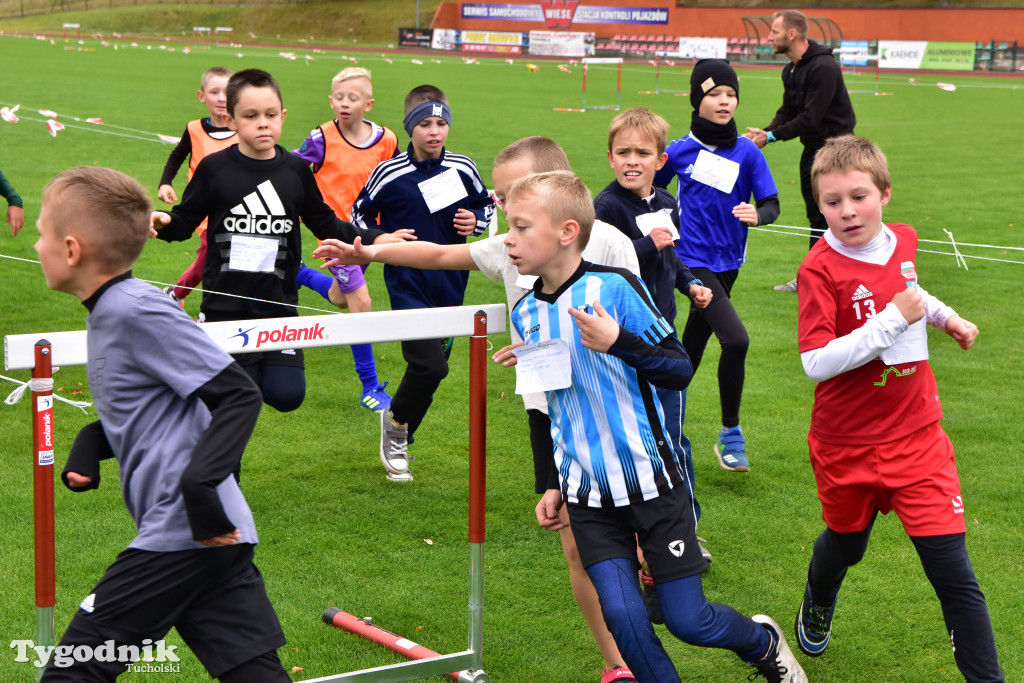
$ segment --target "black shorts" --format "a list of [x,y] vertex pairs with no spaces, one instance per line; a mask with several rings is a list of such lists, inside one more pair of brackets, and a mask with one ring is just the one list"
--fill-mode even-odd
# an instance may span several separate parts
[[304,368],[304,357],[302,349],[286,349],[288,350],[269,351],[252,353],[236,354],[231,355],[241,366],[253,365],[258,363],[265,366],[280,366]]
[[[87,645],[94,650],[108,640],[113,640],[115,646],[132,645],[140,647],[145,639],[160,641],[173,626],[212,676],[216,678],[250,660],[284,645],[286,641],[278,619],[268,598],[261,574],[252,561],[254,545],[238,544],[234,546],[171,552],[152,552],[130,548],[120,553],[72,619],[59,645]],[[94,680],[111,680],[127,667],[121,662],[102,662],[92,659],[66,667],[56,667],[52,661],[43,678],[45,682]]]
[[584,567],[606,560],[620,558],[636,560],[636,549],[638,542],[656,584],[699,574],[707,567],[696,538],[695,527],[688,494],[680,487],[675,487],[670,493],[645,502],[612,508],[596,508],[567,503],[571,529]]

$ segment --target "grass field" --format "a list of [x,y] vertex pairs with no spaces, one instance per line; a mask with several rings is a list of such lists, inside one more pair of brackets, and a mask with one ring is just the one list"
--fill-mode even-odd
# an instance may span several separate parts
[[[0,57],[7,66],[0,106],[21,105],[19,124],[0,123],[0,167],[25,198],[27,228],[16,238],[0,233],[0,335],[84,328],[85,311],[75,299],[48,291],[32,258],[41,189],[54,174],[73,165],[109,165],[135,177],[154,193],[170,147],[157,134],[180,135],[187,121],[206,113],[194,97],[200,73],[211,65],[267,68],[280,80],[288,113],[282,144],[291,149],[330,115],[326,100],[331,76],[353,59],[373,70],[377,104],[370,118],[401,132],[401,100],[411,87],[430,81],[448,92],[454,115],[448,149],[473,156],[487,181],[495,154],[518,137],[542,133],[562,143],[577,171],[596,194],[612,177],[604,154],[611,111],[552,112],[580,104],[580,68],[564,73],[551,61],[532,74],[522,58],[466,64],[454,53],[413,59],[409,54],[299,52],[294,62],[267,48],[182,49],[182,44],[87,41],[81,45],[3,36]],[[265,409],[244,460],[243,485],[261,532],[257,560],[290,642],[280,655],[296,681],[397,661],[397,656],[320,623],[322,610],[335,605],[443,653],[466,649],[466,451],[467,343],[458,340],[451,368],[414,445],[416,481],[406,487],[386,482],[377,458],[378,419],[356,405],[360,391],[347,348],[307,353],[308,395],[302,409],[286,415]],[[921,74],[882,74],[879,90],[893,95],[854,94],[860,133],[878,142],[889,157],[895,188],[885,217],[917,226],[923,243],[918,268],[923,286],[980,326],[982,336],[968,353],[933,329],[931,354],[963,483],[971,557],[988,600],[1007,681],[1024,681],[1024,564],[1020,556],[1024,471],[1021,462],[1022,315],[1018,301],[1024,266],[1020,188],[1022,80]],[[700,529],[716,559],[703,582],[710,599],[730,603],[745,613],[768,612],[788,628],[801,597],[811,543],[823,527],[805,444],[814,384],[802,373],[795,342],[797,298],[770,289],[791,278],[806,249],[806,237],[754,230],[734,299],[751,335],[743,419],[753,469],[743,476],[719,469],[711,449],[719,420],[712,347],[690,388],[686,431],[694,442],[698,492],[704,511]],[[527,426],[511,372],[494,366],[488,376],[488,520],[484,664],[493,681],[596,682],[601,661],[572,599],[557,537],[536,527]],[[896,518],[879,519],[866,558],[849,574],[837,612],[833,642],[826,657],[801,660],[812,682],[960,680],[932,591]],[[23,404],[0,407],[0,602],[0,643],[34,636],[29,408]],[[119,496],[115,467],[107,463],[101,490],[84,496],[57,490],[58,635],[108,564],[135,534]],[[666,116],[674,138],[686,134],[691,109],[687,98],[637,93],[654,89],[653,68],[641,63],[623,68],[622,106],[646,106]],[[686,647],[658,627],[683,680],[739,681],[750,671],[730,653]],[[782,97],[778,71],[742,69],[738,126],[765,126]],[[800,144],[790,141],[765,150],[780,191],[782,226],[806,225],[796,177]],[[134,274],[156,282],[171,283],[191,260],[195,244],[153,242],[143,254]],[[58,403],[56,423],[58,467],[80,427],[96,418]],[[593,67],[586,100],[593,105],[615,101],[613,71]],[[375,345],[381,377],[397,383],[404,368],[397,343]],[[67,367],[55,376],[60,395],[89,398],[84,367]],[[472,275],[466,303],[502,302],[502,286]],[[33,669],[0,652],[0,681],[30,681]],[[208,681],[202,666],[187,651],[174,683]],[[679,67],[662,73],[661,88],[687,90],[687,71]],[[379,267],[368,272],[377,309],[388,306]],[[51,138],[39,109],[55,110],[68,127]],[[850,90],[874,90],[874,74],[849,74]],[[952,232],[970,268],[957,268],[944,229]],[[326,309],[326,302],[304,290],[303,305]],[[131,674],[121,680],[152,681],[157,674]],[[955,82],[955,93],[935,88],[936,81]]]

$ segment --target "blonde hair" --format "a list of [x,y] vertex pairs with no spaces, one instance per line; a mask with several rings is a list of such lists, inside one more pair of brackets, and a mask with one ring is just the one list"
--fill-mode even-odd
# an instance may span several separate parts
[[372,83],[370,70],[360,67],[349,67],[344,69],[334,76],[331,84],[332,90],[339,83],[351,80],[362,78],[367,81],[366,95],[368,98],[372,97]]
[[659,156],[665,151],[669,126],[666,120],[645,108],[639,107],[622,112],[614,118],[609,127],[608,136],[608,150],[612,151],[615,137],[624,130],[632,129],[655,142]]
[[570,171],[559,170],[528,175],[514,182],[508,193],[509,203],[516,197],[531,193],[537,195],[544,210],[553,224],[561,223],[567,220],[575,220],[580,226],[580,235],[576,242],[581,253],[588,243],[595,218],[595,212],[591,195],[589,190],[579,177]]
[[54,223],[54,230],[63,236],[74,233],[83,237],[82,241],[89,246],[90,258],[95,258],[107,272],[129,270],[141,253],[149,237],[151,204],[142,186],[134,179],[118,171],[107,168],[83,166],[66,170],[52,179],[43,189],[43,205],[60,216]]
[[216,77],[230,78],[233,74],[232,70],[226,67],[219,66],[215,66],[204,72],[201,77],[200,90],[201,91],[205,92],[210,79]]
[[809,26],[806,16],[797,10],[789,9],[778,11],[772,15],[773,23],[776,18],[783,17],[783,27],[785,31],[795,29],[800,37],[806,39],[808,35]]
[[852,171],[859,171],[867,174],[882,194],[891,187],[891,178],[885,156],[877,145],[866,139],[855,135],[844,135],[834,138],[828,139],[823,147],[816,154],[811,171],[812,194],[816,203],[818,199],[818,182],[823,175],[835,172]]
[[571,171],[571,167],[564,151],[557,143],[549,138],[541,136],[532,136],[517,140],[506,147],[495,157],[493,166],[497,167],[517,161],[527,161],[532,173],[538,173],[553,171]]

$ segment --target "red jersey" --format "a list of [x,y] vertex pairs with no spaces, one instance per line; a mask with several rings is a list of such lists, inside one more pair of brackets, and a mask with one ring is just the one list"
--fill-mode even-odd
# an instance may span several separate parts
[[[862,366],[842,373],[817,385],[811,420],[811,434],[820,441],[836,444],[880,444],[904,437],[942,418],[942,412],[935,379],[927,360],[889,366],[876,357]],[[823,239],[819,240],[803,260],[798,275],[799,315],[797,326],[800,353],[826,346],[832,340],[851,333],[884,308],[896,294],[907,288],[908,272],[915,271],[917,233],[910,225],[888,224],[897,239],[894,253],[883,266],[854,260],[837,252]]]

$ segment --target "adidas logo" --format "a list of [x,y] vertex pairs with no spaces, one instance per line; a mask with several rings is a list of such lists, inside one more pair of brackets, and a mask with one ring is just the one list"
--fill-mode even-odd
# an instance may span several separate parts
[[854,293],[852,297],[852,301],[858,301],[869,298],[873,297],[872,292],[866,288],[863,284],[860,284]]
[[242,202],[231,209],[229,216],[224,219],[223,224],[227,231],[238,233],[273,234],[285,234],[292,231],[293,221],[286,217],[287,213],[271,181],[267,180],[257,186],[256,190],[243,198]]
[[95,594],[89,594],[80,604],[80,609],[88,613],[92,613],[94,610]]

